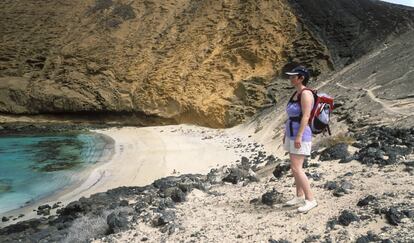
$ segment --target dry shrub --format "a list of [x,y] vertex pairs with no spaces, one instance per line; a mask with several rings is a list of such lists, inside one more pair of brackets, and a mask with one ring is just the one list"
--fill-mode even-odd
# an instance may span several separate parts
[[354,138],[343,133],[341,133],[334,136],[331,136],[321,140],[319,144],[320,147],[331,147],[335,145],[340,143],[344,143],[350,145],[357,141]]
[[129,207],[119,207],[113,210],[109,210],[105,211],[102,215],[86,215],[79,218],[74,221],[68,231],[68,234],[63,243],[74,243],[89,242],[89,239],[103,236],[107,233],[108,229],[107,220],[107,216],[113,212],[118,213],[122,211],[123,212],[129,213],[133,212],[133,209]]
[[97,236],[103,236],[106,232],[108,230],[108,226],[106,222],[106,216],[107,218],[106,212],[104,215],[96,216],[84,216],[75,220],[70,228],[69,227],[67,238],[62,242],[69,243],[88,242],[88,240]]

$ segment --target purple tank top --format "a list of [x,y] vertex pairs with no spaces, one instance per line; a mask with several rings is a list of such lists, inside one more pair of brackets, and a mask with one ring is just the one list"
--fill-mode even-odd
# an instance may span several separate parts
[[[301,105],[296,101],[289,101],[286,110],[288,116],[291,117],[299,117],[301,113]],[[286,136],[290,138],[292,140],[294,140],[298,132],[300,126],[300,122],[297,122],[293,121],[292,124],[292,128],[293,134],[291,134],[290,130],[290,125],[291,119],[288,119],[285,125],[285,130]],[[308,124],[306,126],[303,133],[302,140],[304,142],[311,142],[312,140],[312,132]]]

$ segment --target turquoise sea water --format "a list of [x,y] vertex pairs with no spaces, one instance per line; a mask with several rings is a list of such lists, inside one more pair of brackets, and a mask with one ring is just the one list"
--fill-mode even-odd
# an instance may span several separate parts
[[97,162],[107,143],[103,137],[92,133],[88,134],[51,135],[47,136],[43,135],[10,136],[0,137],[0,214],[20,207],[37,200],[69,185],[74,175],[87,167]]

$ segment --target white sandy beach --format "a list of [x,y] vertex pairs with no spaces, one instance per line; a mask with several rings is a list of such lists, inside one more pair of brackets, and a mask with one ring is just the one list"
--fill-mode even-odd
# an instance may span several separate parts
[[82,186],[64,197],[63,199],[75,198],[80,195],[86,196],[95,193],[122,186],[142,186],[150,184],[156,179],[171,175],[191,173],[207,173],[211,169],[220,165],[228,165],[235,162],[240,157],[239,153],[230,147],[230,138],[223,131],[187,125],[180,125],[178,126],[150,127],[139,128],[133,127],[114,128],[102,130],[95,130],[95,132],[101,133],[110,137],[115,140],[115,150],[111,160],[95,169]]
[[122,186],[142,186],[150,184],[155,180],[166,176],[190,173],[199,173],[206,174],[213,168],[234,163],[243,156],[248,156],[248,153],[232,146],[234,139],[240,138],[244,143],[249,143],[249,138],[243,134],[238,137],[223,130],[212,129],[190,125],[173,125],[169,126],[112,128],[92,131],[112,138],[114,142],[113,154],[105,154],[98,165],[86,170],[76,177],[73,184],[51,196],[38,201],[26,207],[8,212],[4,216],[24,214],[25,216],[14,221],[10,220],[7,224],[31,218],[36,216],[34,209],[43,204],[53,204],[60,201],[65,205],[72,201],[114,188]]

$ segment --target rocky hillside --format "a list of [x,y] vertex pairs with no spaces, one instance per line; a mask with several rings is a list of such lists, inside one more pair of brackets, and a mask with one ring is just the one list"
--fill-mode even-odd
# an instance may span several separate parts
[[214,127],[231,126],[237,124],[273,102],[272,98],[288,86],[286,82],[276,79],[288,62],[300,62],[310,67],[317,76],[354,60],[389,38],[413,27],[413,10],[375,1],[362,0],[312,1],[191,1],[187,0],[149,1],[97,0],[63,2],[59,1],[18,1],[1,1],[0,16],[0,111],[3,115],[12,114],[63,114],[74,117],[85,116],[89,119],[122,116],[121,123],[131,123],[150,121],[174,123],[192,123]]

